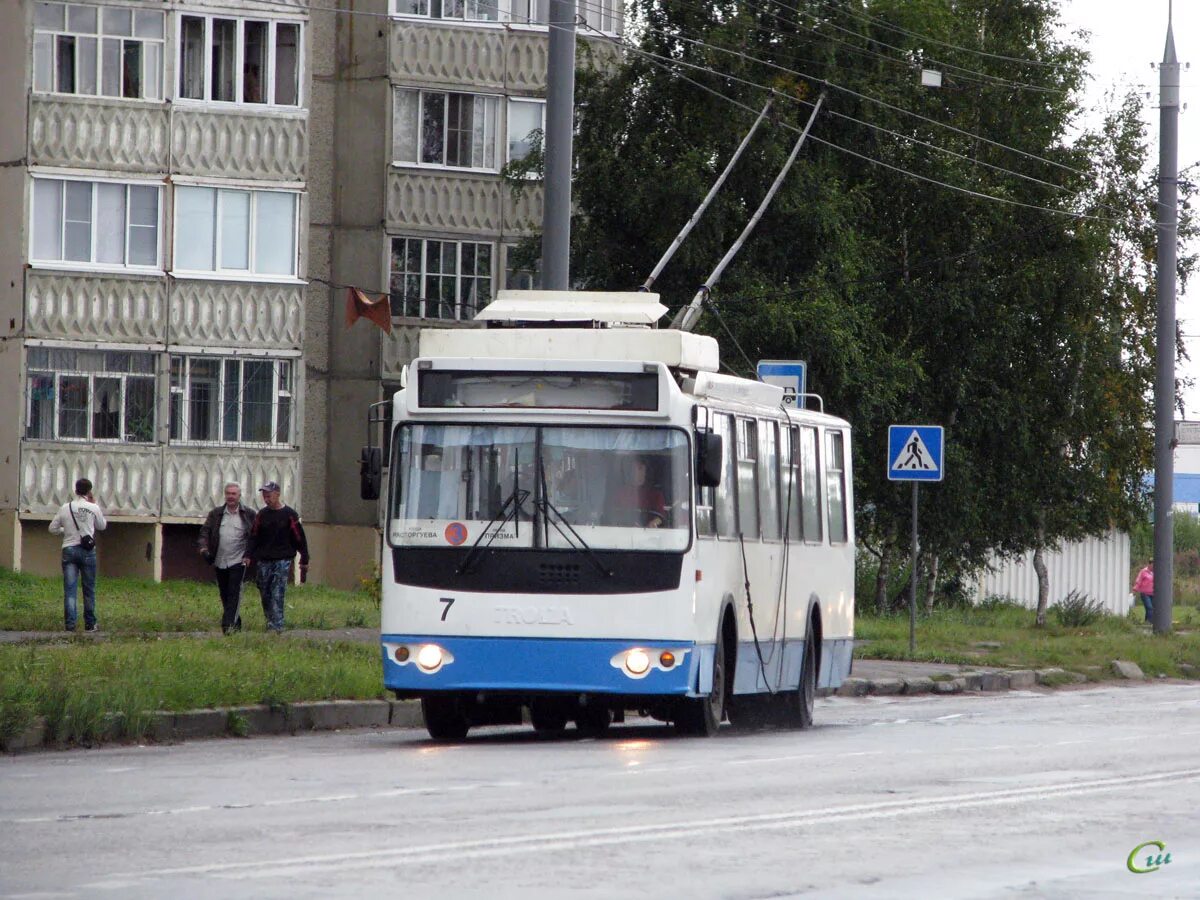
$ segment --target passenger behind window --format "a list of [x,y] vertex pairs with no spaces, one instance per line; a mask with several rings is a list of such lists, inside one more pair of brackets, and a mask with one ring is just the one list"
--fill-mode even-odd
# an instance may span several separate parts
[[666,522],[667,504],[664,493],[652,484],[649,477],[649,465],[647,460],[642,457],[634,457],[628,468],[628,477],[626,483],[620,487],[615,496],[614,501],[616,524],[655,528],[661,527]]

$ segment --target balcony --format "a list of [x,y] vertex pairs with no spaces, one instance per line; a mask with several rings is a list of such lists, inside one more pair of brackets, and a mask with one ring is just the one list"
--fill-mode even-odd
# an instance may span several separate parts
[[408,170],[393,170],[388,177],[386,216],[386,229],[396,233],[418,230],[498,237],[502,233],[514,234],[526,231],[530,223],[539,223],[542,217],[543,191],[541,183],[531,183],[520,190],[516,199],[508,185],[495,175],[468,172],[428,172]]
[[240,111],[212,110],[190,105],[175,105],[171,122],[172,169],[177,174],[263,180],[302,182],[306,180],[308,152],[308,124],[306,111],[248,113]]
[[33,165],[91,168],[110,171],[155,174],[166,173],[169,165],[169,111],[165,104],[90,97],[33,95],[30,99],[29,142],[29,163]]
[[167,340],[167,285],[165,277],[91,273],[75,273],[26,270],[26,327],[28,336],[72,340],[86,340],[162,344]]
[[298,285],[178,279],[172,282],[170,298],[170,339],[173,344],[197,346],[280,349],[301,349],[303,337],[303,287]]

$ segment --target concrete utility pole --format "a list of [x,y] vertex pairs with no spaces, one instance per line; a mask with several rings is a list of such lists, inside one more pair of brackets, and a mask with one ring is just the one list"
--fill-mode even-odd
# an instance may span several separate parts
[[1157,307],[1155,417],[1154,559],[1155,577],[1153,627],[1156,634],[1170,633],[1172,626],[1173,592],[1173,482],[1176,328],[1176,263],[1178,220],[1178,130],[1180,71],[1173,38],[1171,9],[1170,5],[1164,56],[1160,68],[1160,145],[1159,198],[1157,210]]
[[546,126],[544,136],[545,167],[542,254],[542,282],[545,290],[568,290],[570,285],[569,268],[572,159],[573,147],[573,112],[576,24],[576,0],[549,0],[549,52],[547,74]]

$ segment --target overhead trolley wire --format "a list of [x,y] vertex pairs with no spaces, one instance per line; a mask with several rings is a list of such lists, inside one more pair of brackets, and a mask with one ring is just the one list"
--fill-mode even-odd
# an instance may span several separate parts
[[1063,64],[1027,58],[1008,56],[955,44],[935,38],[930,35],[910,30],[890,23],[878,16],[854,12],[842,6],[838,6],[828,0],[822,0],[825,6],[832,11],[862,22],[869,22],[891,31],[951,49],[1001,61],[1050,68],[1060,68]]

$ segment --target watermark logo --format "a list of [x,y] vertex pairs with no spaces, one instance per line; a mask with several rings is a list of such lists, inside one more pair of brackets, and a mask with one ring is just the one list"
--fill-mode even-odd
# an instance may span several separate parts
[[458,546],[465,542],[468,536],[468,532],[467,528],[463,523],[457,522],[453,522],[446,526],[444,533],[445,540],[450,544],[454,546]]
[[1165,843],[1161,841],[1147,841],[1135,847],[1131,852],[1127,860],[1127,867],[1130,872],[1136,874],[1146,874],[1157,871],[1163,866],[1171,862],[1171,854],[1166,851]]

